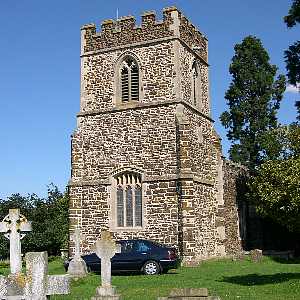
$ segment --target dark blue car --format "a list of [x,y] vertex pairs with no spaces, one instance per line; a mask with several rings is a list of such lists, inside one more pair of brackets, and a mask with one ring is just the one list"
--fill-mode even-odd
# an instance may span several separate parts
[[[147,240],[135,239],[137,240],[125,240],[117,241],[117,244],[121,244],[121,253],[116,254],[111,260],[112,266],[112,272],[142,272],[146,275],[153,275],[161,273],[166,273],[170,269],[178,268],[180,261],[175,249]],[[100,272],[101,268],[101,261],[95,253],[81,256],[86,263],[88,270],[94,272]],[[66,271],[68,270],[69,261],[64,263]]]

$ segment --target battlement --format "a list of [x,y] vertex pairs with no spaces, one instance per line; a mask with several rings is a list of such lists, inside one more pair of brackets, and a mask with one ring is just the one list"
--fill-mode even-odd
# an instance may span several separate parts
[[140,26],[137,25],[134,16],[126,16],[116,20],[109,19],[102,22],[101,27],[101,31],[96,31],[96,24],[90,24],[84,25],[81,29],[82,34],[81,41],[82,46],[81,51],[82,55],[88,54],[95,51],[133,44],[154,41],[159,39],[178,38],[199,55],[207,62],[207,40],[183,14],[175,7],[168,7],[163,10],[163,21],[156,21],[156,15],[154,11],[149,11],[142,14],[142,21]]

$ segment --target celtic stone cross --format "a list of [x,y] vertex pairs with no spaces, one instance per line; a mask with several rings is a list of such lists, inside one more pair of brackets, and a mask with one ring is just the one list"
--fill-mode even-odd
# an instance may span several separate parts
[[98,295],[105,296],[110,295],[114,293],[114,289],[111,285],[111,259],[116,253],[120,253],[122,248],[113,241],[110,233],[106,231],[102,231],[101,235],[101,239],[96,241],[96,252],[97,256],[101,259],[101,280],[102,286],[99,288],[97,290]]
[[5,233],[4,236],[10,240],[10,265],[11,273],[14,274],[21,273],[22,268],[21,253],[21,239],[25,236],[25,232],[29,232],[32,230],[31,226],[31,222],[27,220],[24,216],[20,214],[20,209],[9,209],[9,213],[3,220],[0,224],[0,232]]
[[76,259],[80,258],[80,246],[81,240],[83,240],[85,236],[81,233],[79,226],[76,226],[74,232],[74,233],[71,237],[71,238],[74,242],[75,246],[74,259]]

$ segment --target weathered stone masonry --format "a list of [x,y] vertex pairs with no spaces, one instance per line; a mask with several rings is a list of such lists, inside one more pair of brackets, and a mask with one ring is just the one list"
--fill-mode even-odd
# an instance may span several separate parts
[[[144,13],[141,26],[136,26],[134,17],[124,17],[117,21],[109,20],[103,22],[101,31],[97,32],[94,24],[84,25],[81,30],[81,90],[80,111],[77,116],[77,128],[72,137],[72,171],[69,186],[70,200],[70,231],[74,231],[74,225],[80,224],[87,239],[83,245],[83,251],[89,251],[103,229],[109,229],[117,239],[138,238],[145,238],[178,247],[185,261],[199,260],[210,257],[232,254],[240,250],[238,231],[236,204],[232,197],[230,202],[224,200],[225,192],[223,162],[219,139],[213,129],[213,121],[210,116],[210,104],[208,86],[207,40],[175,7],[164,9],[162,22],[157,22],[153,12]],[[142,226],[118,226],[117,219],[116,177],[135,182],[140,176],[142,189]],[[139,67],[139,101],[123,101],[120,67],[127,57],[131,57]],[[229,224],[222,215],[228,203],[233,215]],[[194,78],[191,72],[192,66],[196,64]],[[73,252],[73,245],[70,241],[70,251]],[[228,237],[236,242],[232,245]]]

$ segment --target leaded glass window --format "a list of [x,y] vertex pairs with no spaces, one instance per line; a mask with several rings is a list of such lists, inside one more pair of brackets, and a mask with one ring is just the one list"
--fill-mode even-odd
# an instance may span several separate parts
[[135,225],[138,226],[142,226],[142,191],[140,186],[137,186],[135,192]]
[[117,227],[142,227],[142,194],[141,175],[136,173],[125,172],[115,177],[117,187],[116,190],[116,211]]
[[133,203],[132,194],[132,190],[131,186],[128,186],[126,190],[126,226],[128,227],[132,227],[133,225]]
[[123,227],[124,225],[124,203],[123,189],[119,186],[117,190],[117,223],[118,227]]

